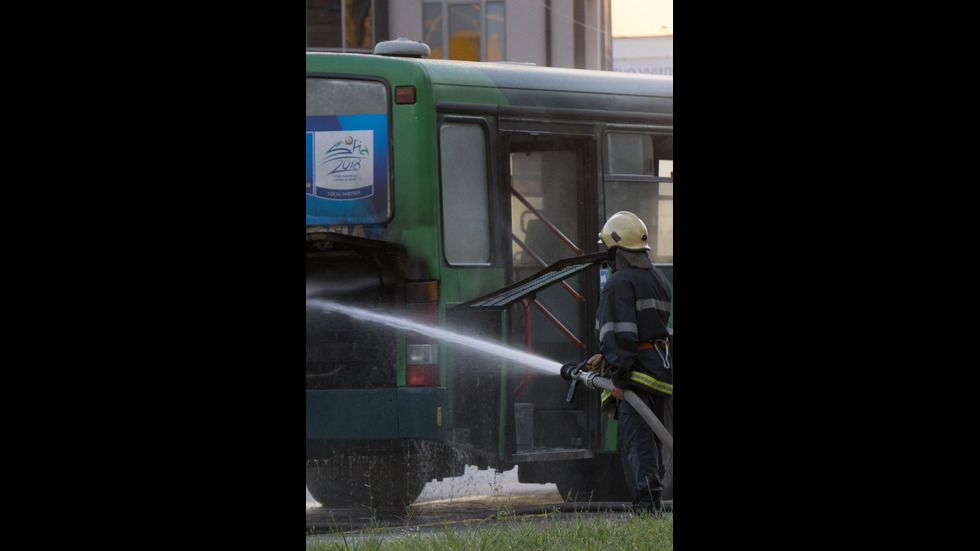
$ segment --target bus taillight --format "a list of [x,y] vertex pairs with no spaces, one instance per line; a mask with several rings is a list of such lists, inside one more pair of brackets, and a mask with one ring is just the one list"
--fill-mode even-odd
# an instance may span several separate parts
[[439,380],[438,365],[426,364],[421,364],[417,365],[411,364],[406,364],[406,386],[411,386],[415,387],[422,386],[439,386]]
[[[439,386],[438,342],[423,334],[408,332],[405,337],[406,378],[405,385],[410,386]],[[408,315],[411,320],[425,325],[438,326],[438,281],[425,281],[406,283],[406,307]]]

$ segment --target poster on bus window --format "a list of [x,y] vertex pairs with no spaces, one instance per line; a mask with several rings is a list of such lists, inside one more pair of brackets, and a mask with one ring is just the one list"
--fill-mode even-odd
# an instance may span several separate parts
[[373,130],[352,131],[328,131],[312,133],[315,164],[313,182],[316,196],[336,200],[349,200],[369,197],[374,194],[373,160],[374,156]]
[[307,224],[368,224],[386,222],[390,216],[388,161],[388,131],[386,114],[363,114],[359,115],[308,116],[306,124],[307,174],[306,184],[307,202]]

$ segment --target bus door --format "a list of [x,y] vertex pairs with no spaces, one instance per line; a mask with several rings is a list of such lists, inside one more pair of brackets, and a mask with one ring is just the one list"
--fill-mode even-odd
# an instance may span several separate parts
[[[501,173],[509,194],[510,218],[510,252],[509,283],[520,281],[558,260],[595,252],[598,231],[596,151],[593,125],[571,133],[506,131],[507,121],[501,121],[502,139]],[[594,347],[594,315],[598,297],[598,274],[591,270],[544,289],[511,307],[509,333],[510,344],[562,364],[582,361]],[[568,459],[589,456],[595,439],[589,427],[597,422],[588,413],[593,399],[588,392],[578,392],[573,404],[566,402],[569,384],[557,376],[520,369],[508,374],[508,390],[518,416],[516,421],[516,461],[534,461],[534,454],[547,454],[556,460],[554,449],[570,450]]]

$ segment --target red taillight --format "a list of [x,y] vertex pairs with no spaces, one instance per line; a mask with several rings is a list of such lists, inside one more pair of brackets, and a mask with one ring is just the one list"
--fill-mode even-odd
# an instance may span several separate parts
[[438,365],[406,365],[406,386],[439,386],[439,380]]
[[[425,334],[410,332],[405,335],[406,386],[439,386],[438,342]],[[429,326],[438,326],[439,313],[438,304],[438,281],[424,281],[422,282],[411,282],[406,284],[406,308],[408,316],[411,320]]]

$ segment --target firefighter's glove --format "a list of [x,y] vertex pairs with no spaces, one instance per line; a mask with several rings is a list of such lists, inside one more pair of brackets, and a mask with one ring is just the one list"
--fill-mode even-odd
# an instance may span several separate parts
[[587,369],[590,371],[598,371],[600,376],[605,376],[605,372],[607,365],[606,360],[602,354],[597,354],[590,358],[586,364]]

